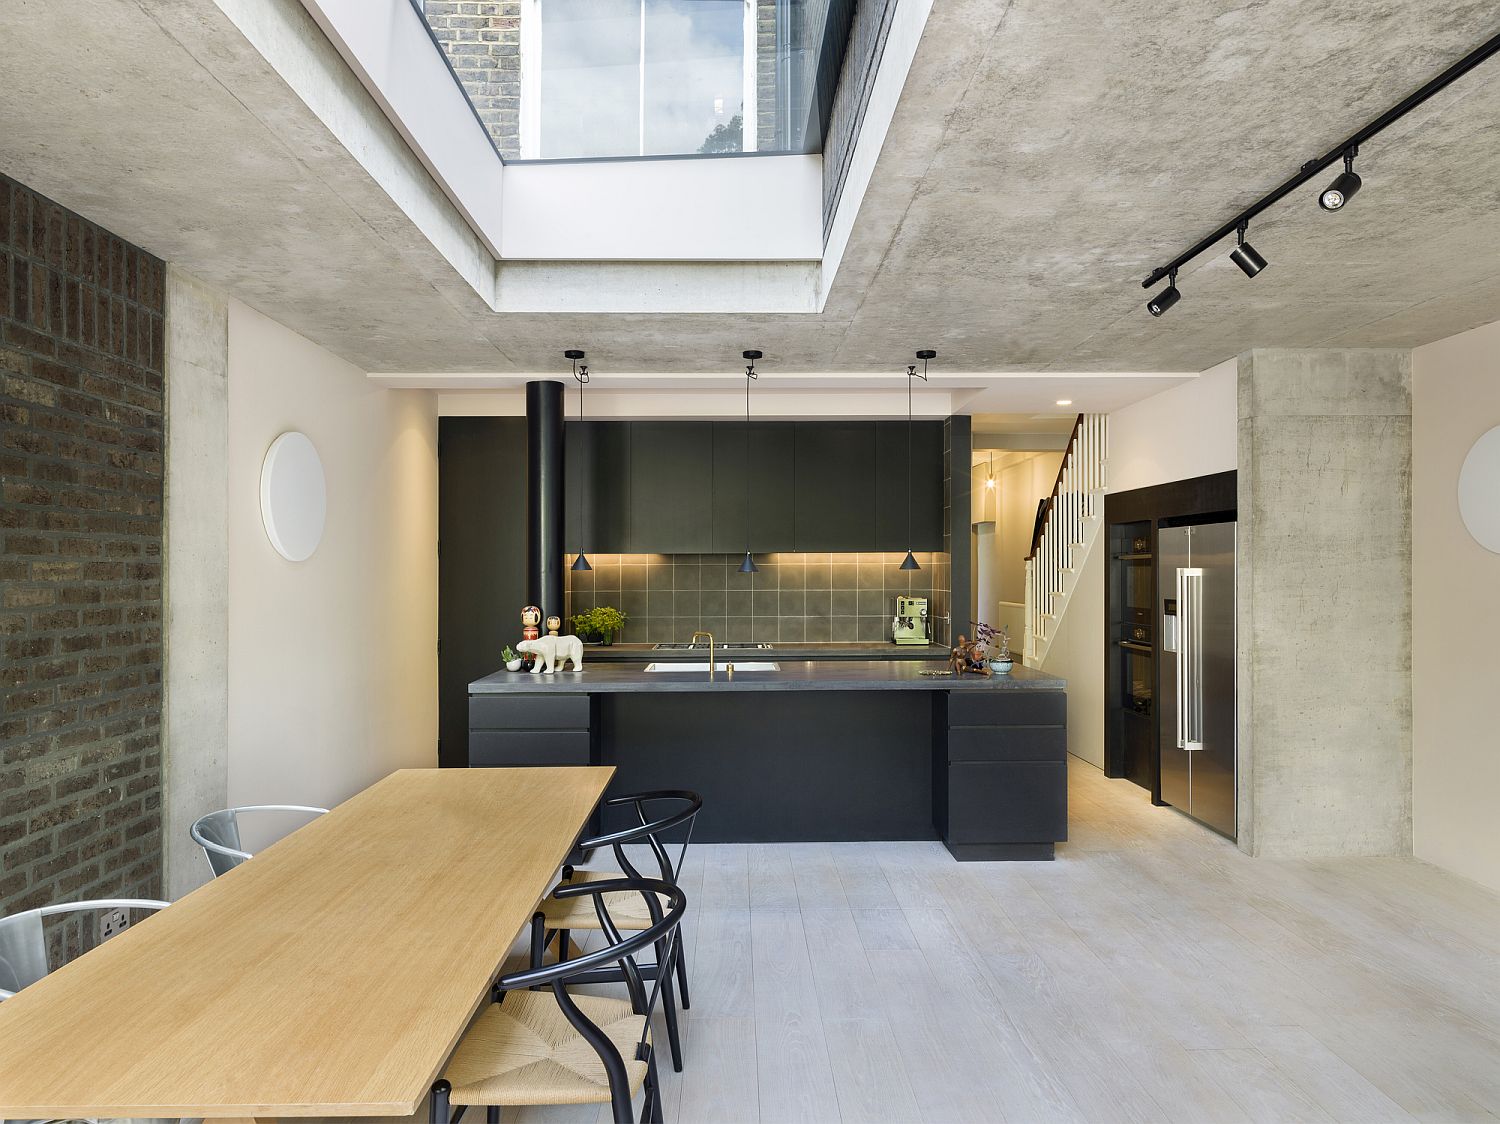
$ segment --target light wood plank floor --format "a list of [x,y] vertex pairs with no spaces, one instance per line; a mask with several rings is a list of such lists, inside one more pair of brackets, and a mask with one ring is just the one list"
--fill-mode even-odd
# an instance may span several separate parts
[[[1306,862],[1255,860],[1169,809],[1152,808],[1143,790],[1070,761],[1070,840],[1053,863],[958,864],[936,843],[701,845],[690,851],[684,885],[692,903],[685,945],[690,955],[693,1008],[684,1018],[686,1072],[663,1069],[667,1121],[708,1122],[1352,1121],[1474,1121],[1500,1118],[1500,897],[1415,860],[1382,859]],[[605,1121],[608,1112],[577,1108],[506,1111],[508,1121]]]

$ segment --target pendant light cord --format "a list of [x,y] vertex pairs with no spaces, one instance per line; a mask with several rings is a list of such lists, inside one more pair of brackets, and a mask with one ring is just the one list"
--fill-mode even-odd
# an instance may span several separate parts
[[914,364],[907,365],[908,388],[908,481],[908,554],[912,550],[913,511],[912,496],[913,452],[912,430],[913,426],[913,379],[920,377],[924,382],[928,381],[928,358],[922,354],[923,372],[919,375]]
[[750,515],[751,493],[750,443],[750,402],[751,382],[759,377],[755,373],[753,359],[747,363],[746,372],[745,395],[746,399],[745,414],[745,508],[746,530],[746,552],[748,557],[750,551],[751,534]]

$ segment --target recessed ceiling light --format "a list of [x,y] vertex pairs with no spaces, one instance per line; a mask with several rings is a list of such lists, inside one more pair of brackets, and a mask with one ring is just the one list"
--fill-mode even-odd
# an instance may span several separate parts
[[1067,406],[1072,405],[1072,399],[1061,399],[1056,401],[1056,405],[1061,406]]

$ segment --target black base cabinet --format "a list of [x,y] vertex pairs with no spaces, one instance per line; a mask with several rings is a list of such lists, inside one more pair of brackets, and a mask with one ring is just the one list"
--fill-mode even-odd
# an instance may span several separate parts
[[[706,798],[693,839],[704,842],[761,842],[941,839],[958,860],[1047,860],[1067,834],[1066,696],[1062,690],[1005,690],[988,691],[796,692],[769,697],[762,693],[513,693],[470,696],[470,766],[477,767],[605,764],[617,767],[611,794],[666,788],[693,788]],[[606,809],[599,826],[609,831],[628,825],[620,809]]]
[[939,832],[954,857],[971,860],[1052,859],[1055,843],[1067,839],[1066,697],[1063,692],[941,693],[934,701],[934,810]]

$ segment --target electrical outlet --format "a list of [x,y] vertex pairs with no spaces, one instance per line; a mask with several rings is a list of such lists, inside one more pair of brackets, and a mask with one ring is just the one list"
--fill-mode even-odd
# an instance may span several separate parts
[[118,908],[106,911],[100,918],[100,938],[101,942],[109,939],[125,929],[129,924],[129,917],[126,910]]

